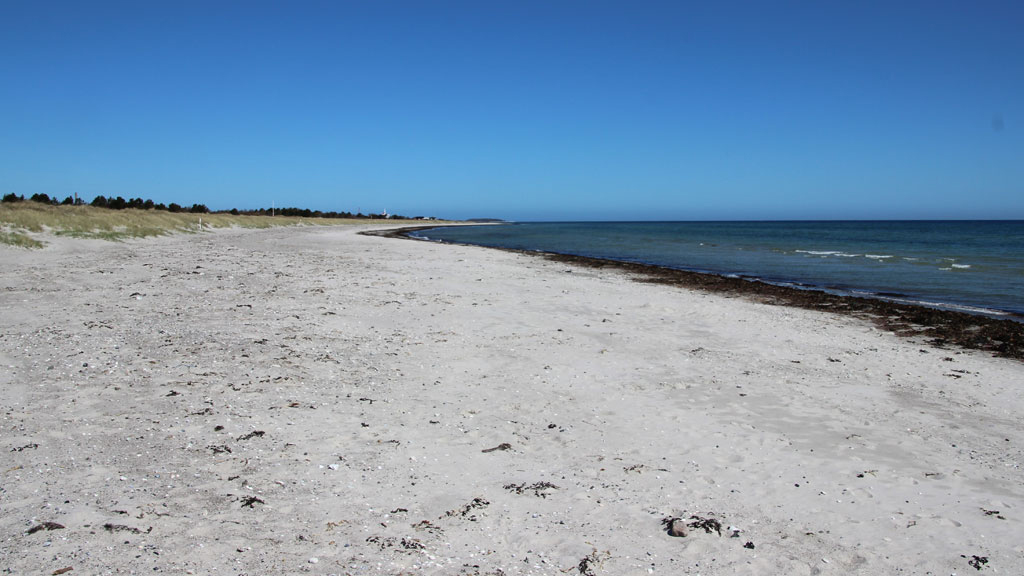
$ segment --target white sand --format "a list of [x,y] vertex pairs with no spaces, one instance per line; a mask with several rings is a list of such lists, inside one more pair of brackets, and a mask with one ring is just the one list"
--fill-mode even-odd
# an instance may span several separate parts
[[[222,232],[120,243],[58,240],[42,251],[0,248],[0,574],[48,574],[71,566],[72,573],[319,574],[972,574],[971,557],[987,557],[983,573],[1024,574],[1024,489],[1021,464],[1024,364],[979,353],[944,350],[884,333],[861,320],[634,282],[621,272],[598,272],[502,251],[362,236],[345,227]],[[691,528],[686,538],[668,537],[660,523],[664,517],[719,519],[723,536]],[[506,485],[556,485],[517,493]],[[43,522],[58,522],[64,529],[28,531]],[[506,442],[512,449],[481,452]]]

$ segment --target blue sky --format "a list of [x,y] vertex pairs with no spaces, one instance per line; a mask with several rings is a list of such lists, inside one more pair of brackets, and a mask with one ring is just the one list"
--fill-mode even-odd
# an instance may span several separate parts
[[1024,218],[1024,3],[1018,2],[449,2],[227,2],[0,1],[0,193],[142,197],[160,202],[203,203],[214,209],[286,206],[459,218],[496,217],[520,220],[703,219]]

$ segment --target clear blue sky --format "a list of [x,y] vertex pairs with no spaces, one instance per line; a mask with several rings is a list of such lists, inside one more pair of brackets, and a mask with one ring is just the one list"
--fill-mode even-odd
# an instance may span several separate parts
[[391,2],[63,1],[0,0],[0,193],[140,197],[166,203],[204,203],[213,209],[283,206],[465,218],[482,216],[524,220],[678,219],[1024,218],[1024,2],[759,2],[425,1]]

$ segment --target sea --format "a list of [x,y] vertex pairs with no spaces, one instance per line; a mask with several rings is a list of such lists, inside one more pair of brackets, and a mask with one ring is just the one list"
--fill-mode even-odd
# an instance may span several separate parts
[[794,221],[742,222],[533,222],[433,228],[412,233],[421,239],[475,245],[612,259],[735,277],[833,293],[869,297],[1019,320],[1024,319],[1024,220],[1007,221]]

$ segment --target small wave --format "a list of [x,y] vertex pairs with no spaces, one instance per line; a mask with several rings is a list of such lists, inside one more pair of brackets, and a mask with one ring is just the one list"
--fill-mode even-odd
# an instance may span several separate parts
[[795,252],[808,254],[815,255],[837,255],[841,253],[837,251],[824,251],[802,250],[795,250]]
[[793,252],[825,257],[829,256],[850,257],[855,257],[860,255],[858,254],[854,254],[846,253],[839,251],[823,251],[801,250],[796,250]]
[[959,311],[975,314],[1000,317],[1013,315],[1012,313],[1003,310],[974,306],[944,302],[938,302],[908,298],[885,298],[890,301],[919,305],[940,309]]
[[891,255],[883,255],[865,254],[865,257],[871,259],[879,260],[888,259],[894,257]]
[[952,264],[951,267],[957,269],[967,269],[971,268],[971,265],[965,264]]

